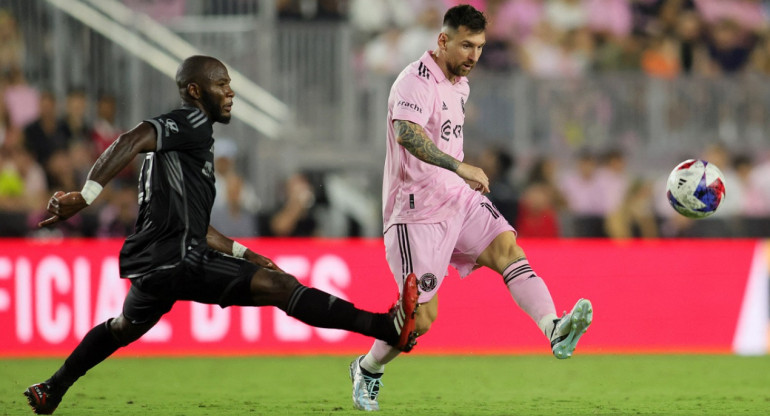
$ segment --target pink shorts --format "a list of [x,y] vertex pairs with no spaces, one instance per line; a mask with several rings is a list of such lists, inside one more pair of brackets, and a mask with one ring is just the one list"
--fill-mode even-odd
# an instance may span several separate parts
[[454,216],[442,222],[425,224],[417,223],[392,225],[384,234],[384,241],[386,249],[386,260],[400,289],[406,275],[413,272],[417,276],[420,293],[419,302],[424,303],[431,299],[436,293],[448,271],[450,265],[457,269],[461,277],[467,276],[473,269],[479,256],[497,236],[504,232],[515,230],[484,195],[474,192],[464,211],[460,211]]

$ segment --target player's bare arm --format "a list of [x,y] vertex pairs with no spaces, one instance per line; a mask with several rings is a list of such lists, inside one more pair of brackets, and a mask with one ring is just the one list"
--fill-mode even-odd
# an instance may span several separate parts
[[[88,180],[96,182],[102,186],[106,184],[131,162],[139,153],[153,151],[155,150],[157,141],[155,128],[148,123],[142,123],[133,129],[119,136],[98,158],[88,175]],[[38,227],[45,227],[67,219],[74,215],[89,205],[79,190],[66,193],[62,191],[58,191],[50,198],[47,209],[51,216],[38,224]]]
[[415,123],[403,120],[396,120],[393,122],[397,135],[397,141],[413,155],[424,162],[453,171],[459,176],[467,181],[472,181],[478,184],[478,190],[484,193],[489,193],[489,180],[482,169],[457,160],[439,149],[435,144],[427,135],[422,127]]
[[[210,225],[209,224],[206,236],[207,244],[209,247],[224,254],[233,255],[233,248],[234,240],[227,237]],[[243,258],[248,261],[263,267],[275,270],[282,271],[272,260],[264,256],[258,254],[247,248],[243,255]]]

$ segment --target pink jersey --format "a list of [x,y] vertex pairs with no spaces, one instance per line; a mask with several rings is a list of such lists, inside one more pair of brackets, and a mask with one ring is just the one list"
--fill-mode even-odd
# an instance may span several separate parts
[[454,85],[449,81],[427,51],[420,59],[406,67],[400,74],[391,88],[388,105],[387,149],[383,181],[383,210],[384,230],[397,223],[437,223],[445,220],[459,211],[459,207],[472,196],[473,190],[454,172],[424,162],[415,157],[396,141],[397,136],[393,124],[393,120],[404,120],[419,124],[440,150],[459,160],[463,160],[463,136],[464,112],[469,93],[468,78],[460,77]]

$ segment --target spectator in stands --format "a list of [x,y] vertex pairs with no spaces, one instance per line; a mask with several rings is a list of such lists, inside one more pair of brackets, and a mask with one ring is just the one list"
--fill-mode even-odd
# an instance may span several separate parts
[[28,84],[20,67],[11,67],[4,73],[4,85],[1,98],[5,105],[8,113],[10,124],[17,129],[21,129],[39,117],[39,101],[40,99],[38,90]]
[[0,148],[7,147],[12,147],[23,146],[23,139],[21,129],[13,124],[5,101],[0,100]]
[[678,44],[675,38],[670,35],[660,34],[647,41],[647,46],[642,54],[641,61],[641,65],[644,72],[653,77],[668,79],[672,79],[678,76],[681,71],[680,60],[678,48]]
[[0,145],[0,237],[7,236],[21,237],[27,235],[27,217],[28,213],[38,210],[46,201],[48,193],[43,169],[37,164],[29,153],[19,143],[13,144],[7,142]]
[[76,87],[68,91],[65,104],[65,112],[60,121],[67,143],[66,153],[73,170],[77,183],[84,183],[97,154],[94,150],[93,130],[87,118],[89,106],[89,101],[84,88]]
[[401,58],[395,59],[405,55],[401,53],[402,41],[402,29],[396,26],[391,26],[380,34],[376,36],[364,46],[362,56],[364,67],[375,74],[384,75],[396,76],[404,66]]
[[281,237],[303,237],[316,236],[318,231],[318,225],[315,213],[316,197],[308,175],[299,172],[293,174],[286,179],[282,194],[279,198],[283,203],[277,210],[264,216],[262,222],[264,226],[260,225],[261,235]]
[[[735,174],[736,181],[729,184],[728,188],[731,195],[735,195],[739,202],[739,212],[740,216],[755,218],[770,217],[770,206],[765,198],[761,183],[757,179],[755,167],[752,157],[747,154],[738,154],[733,160],[733,167]],[[770,229],[766,231],[770,234]]]
[[411,25],[415,20],[415,15],[413,9],[413,0],[351,0],[349,8],[349,14],[351,25],[359,31],[365,38],[370,39],[394,27],[402,28]]
[[210,222],[214,227],[225,235],[237,237],[253,237],[259,233],[257,217],[260,206],[260,201],[255,191],[249,184],[237,171],[236,166],[238,151],[236,143],[232,139],[222,138],[217,140],[215,147],[215,175],[216,197],[213,205]]
[[112,238],[125,237],[134,233],[137,216],[137,207],[136,202],[138,198],[138,191],[135,183],[121,180],[115,180],[105,190],[105,196],[103,204],[98,212],[98,222],[96,236],[102,238]]
[[754,33],[747,30],[739,25],[736,21],[724,19],[713,24],[710,29],[709,35],[706,39],[708,51],[710,57],[712,61],[711,72],[716,73],[732,74],[743,70],[747,65],[750,59],[752,49],[753,49],[757,39]]
[[604,221],[605,233],[610,238],[617,239],[640,238],[655,238],[659,236],[657,221],[654,213],[651,183],[642,178],[636,178],[623,194],[619,205],[608,213]]
[[584,0],[584,6],[587,16],[586,21],[586,25],[589,30],[595,34],[610,35],[614,37],[625,37],[630,35],[632,28],[632,16],[630,2],[627,0]]
[[605,205],[604,211],[609,213],[618,209],[626,197],[631,181],[630,174],[628,170],[626,156],[620,149],[613,148],[601,155],[600,165],[597,174],[602,187],[605,193],[604,203]]
[[88,98],[85,91],[82,87],[74,87],[69,90],[66,97],[64,114],[60,121],[68,145],[78,142],[88,143],[90,145],[92,138],[92,128],[87,119],[87,115],[89,107]]
[[25,45],[24,38],[17,24],[16,18],[8,10],[0,9],[0,74],[16,68],[24,68]]
[[489,20],[489,25],[486,32],[486,43],[484,47],[484,52],[481,56],[478,63],[479,67],[493,71],[510,71],[518,65],[514,40],[515,21],[516,17],[512,9],[515,3],[510,0],[488,0],[486,13]]
[[588,15],[587,10],[582,0],[550,0],[545,3],[544,18],[558,33],[565,33],[585,27],[588,23]]
[[112,144],[123,131],[116,123],[117,107],[117,102],[115,96],[108,93],[103,92],[99,94],[96,109],[96,116],[91,135],[91,139],[94,145],[94,150],[98,156]]
[[487,195],[490,200],[497,208],[500,213],[512,224],[516,224],[518,215],[519,203],[519,193],[512,181],[511,175],[515,165],[515,159],[502,145],[494,145],[488,147],[482,151],[478,158],[477,165],[486,173],[489,180],[490,193]]
[[693,10],[682,12],[678,15],[676,24],[675,33],[678,45],[679,55],[679,65],[683,73],[702,73],[707,72],[707,66],[709,61],[708,52],[704,40],[702,18]]
[[565,206],[564,198],[556,183],[556,165],[552,159],[544,157],[538,157],[528,172],[524,183],[515,227],[519,233],[530,237],[555,238],[561,236],[560,213]]
[[24,128],[23,137],[24,144],[26,148],[35,158],[39,164],[45,167],[50,157],[55,151],[66,148],[66,138],[64,133],[60,128],[58,121],[58,115],[56,105],[56,98],[52,91],[41,91],[39,106],[39,115],[38,119],[29,124]]
[[576,166],[565,174],[559,182],[561,191],[564,195],[567,202],[568,209],[573,218],[573,226],[575,235],[579,237],[604,237],[604,217],[608,214],[606,202],[607,194],[599,173],[599,167],[598,158],[595,153],[587,149],[578,152]]

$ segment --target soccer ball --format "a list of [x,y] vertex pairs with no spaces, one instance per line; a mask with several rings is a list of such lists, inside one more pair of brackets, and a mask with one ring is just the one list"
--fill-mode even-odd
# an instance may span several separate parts
[[669,175],[667,183],[667,195],[669,203],[678,213],[686,217],[698,219],[707,217],[715,213],[725,195],[724,175],[715,165],[703,160],[689,159],[677,165]]

